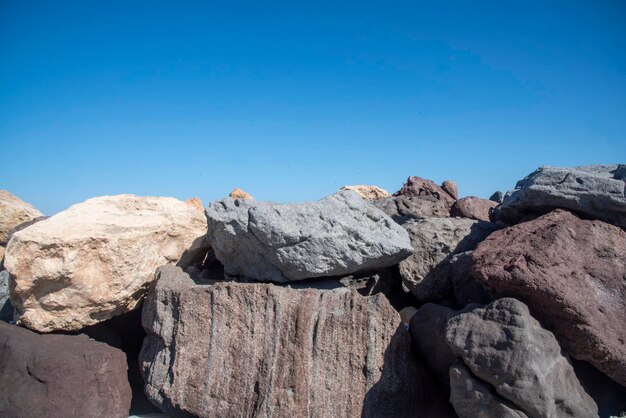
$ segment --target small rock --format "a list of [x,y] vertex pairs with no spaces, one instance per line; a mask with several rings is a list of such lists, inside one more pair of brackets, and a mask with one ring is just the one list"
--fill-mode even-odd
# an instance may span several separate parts
[[456,183],[451,180],[447,180],[442,183],[442,189],[448,193],[454,200],[458,199],[458,187]]
[[235,199],[243,199],[254,200],[252,196],[243,190],[239,188],[235,188],[230,192],[229,197]]
[[479,220],[486,221],[490,221],[490,211],[497,206],[497,203],[490,200],[483,199],[472,196],[471,196],[458,199],[453,205],[450,212],[451,216],[455,216]]
[[393,194],[393,196],[403,196],[416,197],[431,196],[443,202],[448,209],[451,207],[455,200],[452,196],[441,187],[436,184],[431,180],[421,178],[414,176],[410,176],[407,181],[399,191]]
[[504,200],[504,194],[500,191],[496,191],[490,196],[489,200],[490,200],[499,204],[500,202],[501,204]]
[[382,199],[392,196],[388,191],[377,186],[369,185],[351,185],[341,187],[340,191],[345,190],[350,190],[354,191],[360,195],[363,199],[368,200]]

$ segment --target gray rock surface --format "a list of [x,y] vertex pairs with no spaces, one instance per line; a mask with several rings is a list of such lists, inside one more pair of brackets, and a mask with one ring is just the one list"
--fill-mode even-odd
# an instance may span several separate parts
[[200,416],[318,416],[323,417],[346,416],[414,416],[418,410],[424,416],[440,417],[453,416],[451,409],[435,383],[411,355],[408,332],[400,325],[400,318],[382,295],[366,297],[345,288],[329,290],[300,289],[263,283],[247,284],[224,282],[213,285],[197,285],[177,267],[165,266],[158,270],[156,285],[150,290],[143,311],[143,324],[147,332],[140,358],[148,397],[165,412],[175,417]]
[[446,203],[432,196],[408,196],[400,195],[382,199],[374,200],[369,202],[384,212],[396,222],[401,224],[411,219],[416,218],[443,217],[449,217],[450,209]]
[[9,321],[13,320],[13,307],[10,300],[9,287],[9,275],[8,271],[4,270],[0,272],[0,320],[9,322]]
[[500,191],[496,191],[490,196],[489,200],[493,201],[497,203],[502,203],[504,200],[504,193]]
[[286,282],[316,277],[347,275],[358,271],[373,270],[394,265],[411,254],[411,246],[407,232],[381,211],[366,202],[354,191],[341,191],[320,201],[301,204],[278,204],[245,200],[234,200],[229,198],[210,204],[206,210],[209,225],[207,238],[217,257],[223,264],[226,276],[241,276],[260,281]]
[[409,233],[413,250],[413,254],[399,264],[399,270],[404,284],[419,301],[433,301],[438,300],[452,293],[452,287],[450,279],[451,269],[450,258],[455,254],[473,249],[492,232],[499,228],[492,223],[462,218],[427,218],[408,221],[402,225]]
[[526,305],[514,299],[504,298],[493,302],[485,308],[479,308],[451,317],[447,324],[446,338],[455,356],[461,359],[475,377],[490,384],[500,396],[506,399],[530,417],[597,417],[598,413],[596,404],[581,386],[570,363],[561,354],[561,350],[553,334],[543,328],[530,314]]
[[543,166],[518,182],[515,189],[496,210],[495,218],[508,223],[516,223],[528,218],[544,214],[556,208],[564,208],[597,219],[605,221],[626,229],[626,164],[616,165],[598,165],[566,168]]

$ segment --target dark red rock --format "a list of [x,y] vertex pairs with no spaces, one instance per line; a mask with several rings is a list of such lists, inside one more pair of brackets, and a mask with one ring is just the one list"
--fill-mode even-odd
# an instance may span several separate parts
[[104,343],[92,341],[87,335],[41,335],[20,327],[0,322],[0,417],[35,417],[56,418],[85,417],[128,417],[131,400],[131,390],[127,377],[127,366],[125,353]]
[[496,207],[499,203],[489,200],[483,199],[473,196],[465,197],[458,200],[454,203],[451,209],[451,216],[456,216],[479,220],[488,221],[490,220],[490,213],[491,209]]
[[619,228],[601,221],[582,220],[571,213],[563,210],[556,210],[534,220],[526,222],[495,232],[479,245],[472,255],[472,275],[481,282],[497,297],[513,297],[526,303],[534,316],[556,335],[562,347],[576,359],[587,361],[620,384],[626,385],[626,233]]
[[442,183],[442,189],[448,193],[453,199],[458,199],[458,187],[456,183],[451,180],[447,180]]
[[393,196],[410,196],[414,197],[427,196],[432,196],[445,203],[447,207],[451,207],[455,200],[452,196],[441,187],[436,184],[431,180],[414,176],[410,176],[399,191],[393,194]]

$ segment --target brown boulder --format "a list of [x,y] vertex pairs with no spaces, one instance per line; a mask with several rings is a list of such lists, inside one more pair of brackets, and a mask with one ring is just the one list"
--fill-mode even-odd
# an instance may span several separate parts
[[517,298],[527,304],[536,318],[555,334],[564,349],[577,359],[587,361],[620,384],[626,384],[626,232],[615,226],[599,221],[582,220],[571,213],[563,210],[556,210],[532,221],[526,222],[495,232],[479,245],[472,255],[472,275],[481,282],[496,296]]
[[496,207],[499,204],[493,201],[471,196],[468,197],[465,197],[458,200],[454,203],[451,209],[451,216],[461,217],[479,220],[488,221],[490,220],[489,214],[491,209]]
[[458,187],[456,183],[451,180],[447,180],[442,183],[442,189],[448,193],[453,199],[458,199]]
[[445,204],[449,209],[451,207],[455,200],[452,196],[441,187],[436,184],[431,180],[414,176],[410,176],[399,191],[393,194],[393,196],[405,196],[414,197],[431,196],[445,203]]
[[23,201],[6,190],[0,190],[0,245],[6,245],[9,238],[9,232],[14,228],[21,224],[43,216],[42,213],[31,205]]

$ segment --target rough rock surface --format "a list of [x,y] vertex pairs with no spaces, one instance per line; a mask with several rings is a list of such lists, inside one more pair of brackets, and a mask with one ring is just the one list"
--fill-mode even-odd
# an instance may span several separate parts
[[31,205],[23,201],[6,190],[0,190],[0,245],[5,245],[8,241],[8,235],[10,230],[21,224],[43,216],[42,213]]
[[26,329],[0,322],[0,417],[47,417],[51,418],[108,417],[128,417],[131,400],[131,390],[127,378],[126,356],[122,351],[104,344],[90,340],[86,335],[71,336],[67,335],[40,335]]
[[442,189],[448,193],[454,200],[458,199],[458,187],[456,183],[451,180],[447,180],[442,183]]
[[477,280],[471,275],[472,261],[472,250],[453,255],[450,261],[451,267],[451,272],[450,276],[453,292],[453,297],[456,307],[461,308],[471,303],[488,304],[492,300],[482,283]]
[[235,199],[246,199],[253,200],[253,197],[249,194],[243,190],[239,188],[235,188],[230,192],[229,197]]
[[490,220],[490,211],[498,205],[496,202],[471,196],[458,199],[453,205],[450,212],[451,216],[455,216],[479,220],[488,221]]
[[427,218],[408,221],[402,225],[409,233],[413,250],[413,254],[399,264],[399,270],[404,284],[419,301],[437,300],[452,292],[450,277],[450,259],[454,254],[474,249],[479,242],[486,238],[489,234],[497,229],[496,225],[490,223],[462,218]]
[[451,207],[455,200],[452,196],[441,187],[436,184],[431,180],[421,178],[414,176],[410,176],[407,181],[400,190],[393,194],[393,196],[405,196],[416,197],[431,196],[443,202],[448,209]]
[[626,251],[626,232],[612,225],[599,221],[582,220],[568,211],[556,210],[546,215],[496,232],[479,245],[472,255],[472,274],[497,296],[515,297],[528,305],[536,318],[555,334],[564,349],[577,359],[587,361],[616,381],[626,386]]
[[374,200],[370,202],[384,212],[396,222],[401,224],[412,218],[447,217],[449,217],[450,208],[443,202],[431,196],[415,197],[399,196],[395,196],[384,199]]
[[11,321],[13,318],[13,307],[10,300],[9,289],[9,272],[3,269],[0,273],[0,321]]
[[210,204],[206,210],[209,226],[207,238],[228,276],[240,276],[261,281],[285,282],[317,277],[346,275],[359,271],[374,270],[394,265],[412,253],[407,232],[381,211],[366,202],[354,191],[342,191],[319,201],[301,204],[279,204],[241,200],[226,199]]
[[490,196],[489,200],[493,201],[499,204],[500,202],[501,204],[504,200],[504,194],[500,191],[496,191]]
[[144,305],[143,324],[148,334],[140,356],[148,397],[165,411],[174,416],[359,416],[413,416],[417,410],[425,416],[450,416],[449,406],[422,368],[410,355],[408,334],[400,325],[400,318],[382,295],[366,297],[344,288],[331,290],[298,289],[270,284],[245,284],[226,282],[209,285],[197,285],[177,267],[167,266],[158,270],[158,278]]
[[141,302],[158,266],[168,263],[187,265],[206,252],[204,237],[207,226],[201,205],[195,200],[184,202],[172,198],[121,195],[94,198],[73,206],[58,214],[14,234],[6,251],[4,264],[12,277],[12,300],[20,323],[36,331],[74,330],[102,321],[133,309]]
[[506,198],[496,213],[496,219],[509,223],[517,223],[529,217],[544,214],[556,208],[565,208],[595,219],[603,220],[626,229],[626,165],[602,165],[566,168],[544,166],[540,168],[522,180],[518,182],[512,194]]
[[584,390],[580,384],[570,363],[561,354],[561,349],[553,334],[546,330],[532,317],[524,304],[512,298],[505,298],[493,302],[485,308],[478,308],[452,317],[448,320],[446,338],[455,356],[461,359],[474,376],[493,386],[498,394],[512,403],[529,417],[556,417],[565,416],[585,418],[598,416],[597,406],[593,400]]
[[388,191],[377,186],[371,185],[347,185],[349,186],[344,186],[339,190],[351,190],[359,194],[363,199],[368,200],[382,199],[392,196]]

